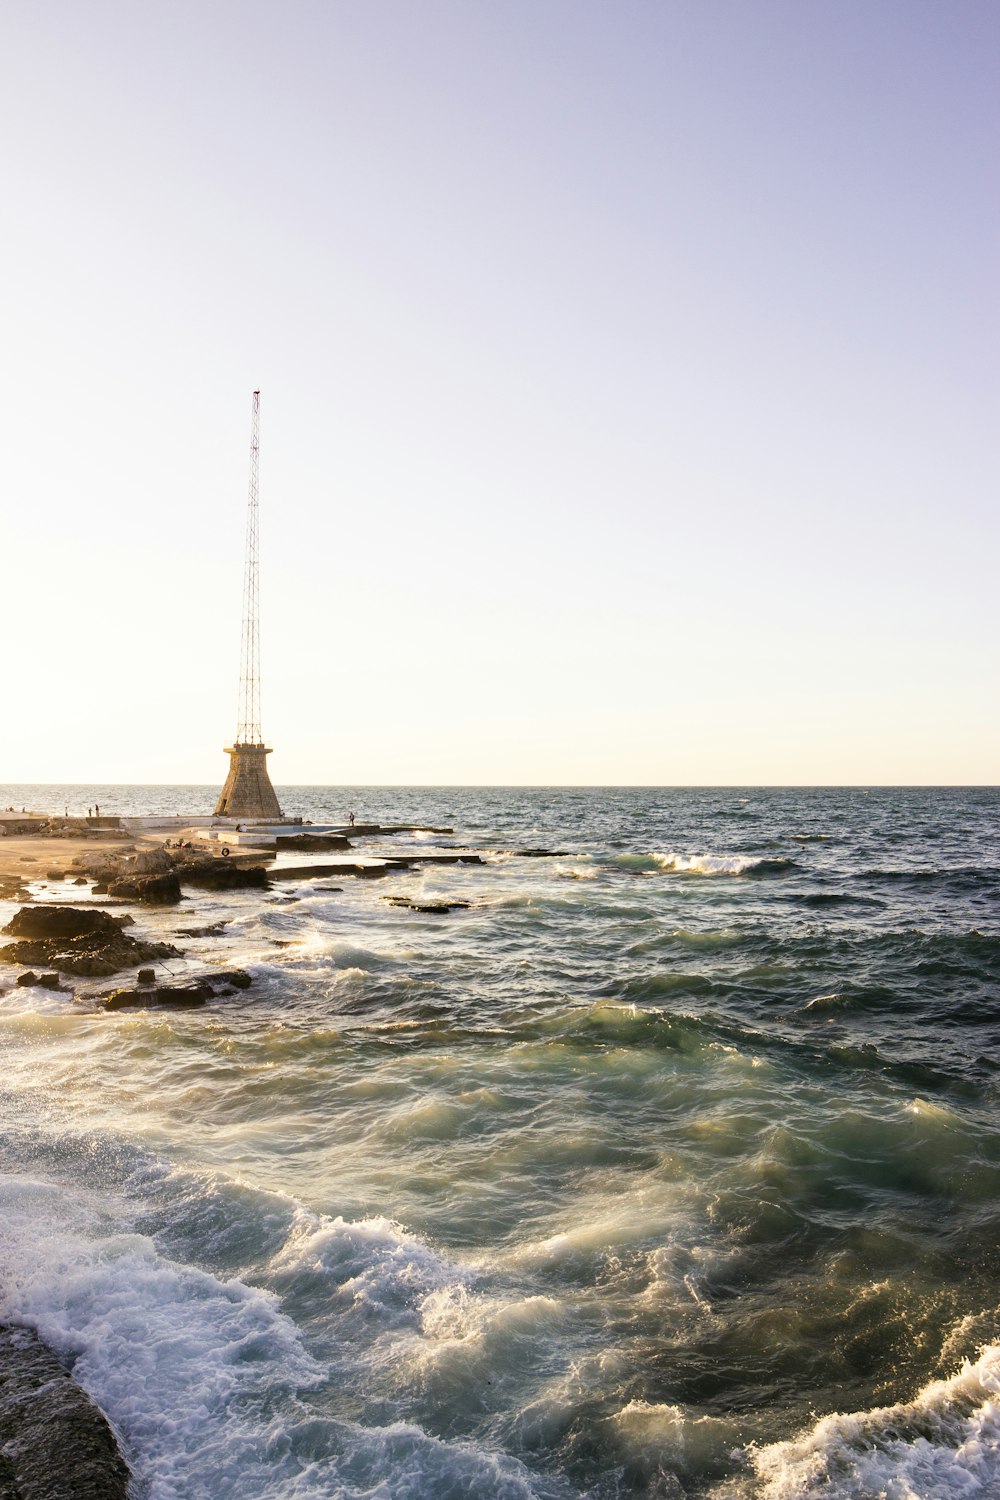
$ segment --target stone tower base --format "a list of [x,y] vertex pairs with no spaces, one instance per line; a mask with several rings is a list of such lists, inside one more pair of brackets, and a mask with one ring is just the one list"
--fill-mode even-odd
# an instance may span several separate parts
[[215,808],[215,816],[254,819],[279,819],[283,816],[266,767],[266,757],[272,751],[261,744],[236,744],[225,749],[230,758],[230,769]]

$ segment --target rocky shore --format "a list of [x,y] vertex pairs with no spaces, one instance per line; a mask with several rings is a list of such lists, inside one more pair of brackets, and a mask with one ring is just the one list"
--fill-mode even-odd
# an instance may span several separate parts
[[54,1353],[29,1328],[0,1325],[0,1500],[127,1500],[130,1473],[107,1419],[63,1367]]
[[[0,842],[0,899],[18,906],[0,931],[0,990],[29,985],[60,991],[90,1008],[112,1012],[128,1007],[184,1008],[209,1004],[215,996],[235,994],[251,985],[252,977],[242,970],[215,968],[166,980],[158,973],[165,960],[184,960],[184,949],[155,939],[141,931],[142,909],[170,907],[203,891],[242,889],[266,891],[275,880],[302,881],[319,877],[376,878],[433,863],[483,863],[480,854],[465,852],[358,855],[346,834],[316,831],[279,836],[274,853],[234,849],[224,855],[186,844],[171,849],[156,841],[138,841],[113,829],[58,828],[38,821],[34,826],[7,826]],[[107,1420],[31,1328],[0,1324],[0,1500],[126,1500],[131,1476]],[[396,896],[386,899],[417,912],[447,914],[467,907],[467,901],[415,901]],[[410,829],[368,825],[350,830],[352,837],[381,838]],[[216,934],[226,926],[179,926],[174,936]],[[118,987],[102,989],[93,981],[118,977]],[[317,862],[290,862],[304,853]]]
[[[168,982],[156,973],[165,960],[184,959],[184,949],[130,930],[137,920],[129,911],[108,911],[104,907],[171,907],[201,891],[268,890],[274,881],[301,881],[327,877],[370,879],[415,869],[428,864],[480,864],[483,856],[473,851],[382,853],[359,856],[345,832],[316,830],[277,836],[275,849],[206,849],[184,839],[140,842],[116,830],[56,830],[48,822],[33,830],[8,831],[0,846],[0,898],[24,903],[0,931],[10,942],[0,944],[0,963],[20,966],[15,984],[68,992],[74,979],[93,980],[137,971],[133,982],[103,991],[86,984],[80,997],[89,1007],[116,1010],[131,1006],[177,1008],[204,1005],[218,994],[230,994],[251,984],[250,976],[239,970],[186,973],[181,983]],[[403,832],[451,833],[450,829],[414,829],[410,826],[365,825],[350,829],[351,837],[382,839]],[[448,913],[462,904],[403,902],[415,910]],[[301,852],[327,855],[325,862],[290,863]],[[74,887],[72,904],[63,896],[68,883]],[[201,928],[189,927],[177,931],[200,935]]]

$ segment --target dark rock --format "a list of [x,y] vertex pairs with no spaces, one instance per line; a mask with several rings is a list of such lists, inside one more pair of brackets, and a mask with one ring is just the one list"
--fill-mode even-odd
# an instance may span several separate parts
[[204,926],[178,929],[178,935],[199,937],[220,936],[229,923],[225,919],[216,923]]
[[252,983],[252,977],[243,970],[225,971],[215,977],[217,982],[227,984],[235,989],[244,990],[250,987]]
[[50,870],[46,872],[46,879],[53,881],[62,881],[65,877],[65,872],[58,870]]
[[106,976],[151,960],[178,954],[172,945],[136,939],[124,933],[122,927],[130,918],[117,919],[102,911],[40,905],[22,908],[2,931],[21,940],[0,948],[0,961],[33,965],[86,976]]
[[137,975],[137,983],[140,985],[150,985],[155,983],[155,970],[151,968],[140,968]]
[[57,973],[44,973],[37,978],[38,986],[49,990],[60,991],[64,988]]
[[234,889],[243,888],[268,889],[268,871],[262,866],[247,866],[234,863],[227,858],[192,861],[179,865],[177,871],[181,883],[207,889]]
[[273,880],[305,880],[316,877],[328,876],[367,878],[381,878],[391,871],[399,871],[410,868],[406,860],[389,860],[377,865],[364,865],[356,863],[321,864],[283,867],[274,868],[270,873]]
[[92,888],[92,895],[104,895],[108,894],[108,885],[103,882],[96,882]]
[[33,986],[38,984],[38,976],[32,971],[27,971],[17,976],[16,985],[24,987]]
[[412,853],[408,852],[405,856],[405,863],[410,864],[441,864],[483,864],[484,860],[480,854],[467,852],[459,853]]
[[72,881],[76,885],[85,885],[88,883],[86,877],[82,876],[78,876]]
[[177,874],[173,872],[159,874],[127,876],[116,880],[108,885],[108,894],[114,898],[134,899],[146,904],[157,905],[175,904],[181,900],[181,889]]
[[104,998],[104,1008],[110,1012],[126,1008],[195,1008],[203,1006],[213,997],[215,992],[211,984],[206,981],[198,981],[188,985],[162,985],[155,988],[130,989],[124,988],[113,991]]
[[21,908],[2,930],[5,935],[22,938],[53,939],[67,939],[87,936],[116,937],[121,935],[121,924],[114,917],[98,909],[83,909],[60,905],[39,904]]
[[13,1500],[126,1500],[130,1476],[105,1417],[67,1373],[53,1353],[27,1328],[0,1327],[0,1494]]
[[513,852],[519,857],[526,858],[559,857],[569,857],[568,851],[563,851],[533,848],[514,850]]
[[471,903],[463,900],[447,901],[442,900],[420,903],[401,896],[383,897],[389,904],[423,913],[442,914],[457,910],[470,909]]

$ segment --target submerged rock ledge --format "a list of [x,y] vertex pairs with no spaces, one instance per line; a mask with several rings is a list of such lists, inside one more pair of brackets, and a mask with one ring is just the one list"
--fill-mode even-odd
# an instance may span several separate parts
[[54,1353],[29,1328],[0,1325],[0,1500],[126,1500],[130,1475],[107,1419],[63,1367]]

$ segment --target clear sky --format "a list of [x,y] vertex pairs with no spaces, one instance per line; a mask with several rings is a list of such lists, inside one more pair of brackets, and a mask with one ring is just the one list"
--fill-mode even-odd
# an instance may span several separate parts
[[0,267],[0,608],[4,661],[0,780],[222,781],[235,724],[251,389],[261,387],[263,721],[276,783],[743,783],[1000,782],[998,686],[997,317],[1000,6],[987,0],[284,0],[9,0],[0,19]]

